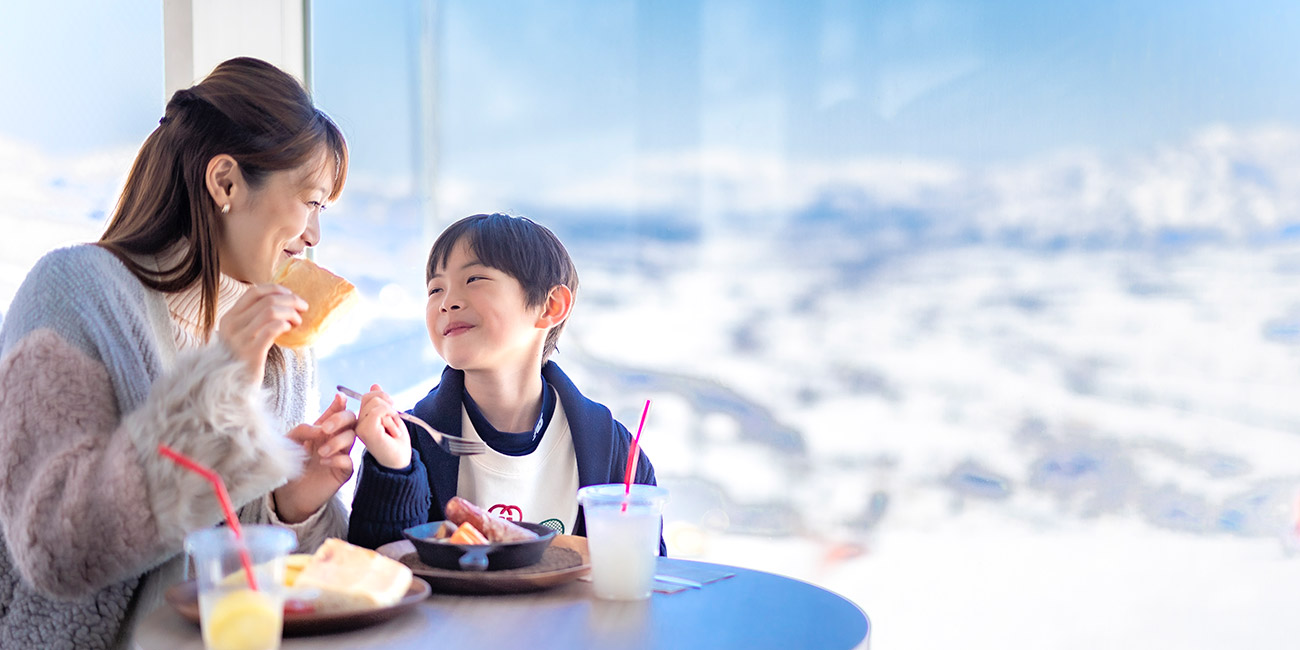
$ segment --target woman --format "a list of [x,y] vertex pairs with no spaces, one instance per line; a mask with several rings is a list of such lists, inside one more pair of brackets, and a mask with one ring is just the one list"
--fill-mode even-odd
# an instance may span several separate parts
[[244,58],[223,62],[202,82],[173,96],[159,125],[141,148],[110,223],[100,242],[51,252],[36,265],[19,289],[0,331],[0,598],[0,647],[99,648],[128,646],[134,621],[157,605],[163,590],[181,578],[179,552],[185,533],[221,522],[222,513],[209,483],[156,453],[163,442],[221,474],[244,522],[285,524],[297,532],[300,548],[311,552],[325,537],[346,535],[346,516],[334,492],[351,476],[355,418],[339,396],[313,425],[302,424],[316,401],[314,359],[307,352],[276,348],[274,338],[299,323],[304,302],[270,281],[278,263],[318,243],[320,211],[342,191],[348,155],[341,132],[292,77],[262,61]]

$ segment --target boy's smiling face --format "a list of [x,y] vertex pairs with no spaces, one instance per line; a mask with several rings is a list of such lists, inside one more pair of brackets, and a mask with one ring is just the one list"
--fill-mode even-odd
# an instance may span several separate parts
[[501,270],[483,265],[464,241],[456,243],[444,266],[437,269],[427,286],[426,326],[436,351],[451,367],[464,371],[503,371],[526,370],[529,364],[540,367],[541,352],[549,324],[539,319],[544,307],[527,307],[523,288],[517,280]]

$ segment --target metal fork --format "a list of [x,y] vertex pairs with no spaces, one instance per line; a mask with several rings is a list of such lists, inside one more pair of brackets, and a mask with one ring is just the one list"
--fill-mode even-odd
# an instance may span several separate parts
[[[486,449],[486,445],[480,441],[468,440],[438,431],[418,417],[399,410],[396,414],[401,418],[424,429],[439,446],[447,452],[456,456],[462,456],[482,454]],[[363,394],[340,385],[336,387],[338,391],[346,396],[361,401]]]

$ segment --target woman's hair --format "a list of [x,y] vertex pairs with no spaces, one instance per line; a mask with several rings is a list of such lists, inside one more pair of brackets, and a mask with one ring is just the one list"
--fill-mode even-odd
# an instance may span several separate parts
[[[179,292],[199,281],[201,288],[201,334],[208,337],[215,326],[217,289],[220,270],[217,246],[220,209],[209,193],[205,179],[210,159],[222,154],[232,156],[252,190],[258,188],[272,172],[297,168],[324,156],[326,165],[334,164],[334,184],[329,200],[335,200],[343,189],[348,163],[348,151],[341,131],[328,116],[314,106],[308,93],[296,79],[270,64],[254,58],[236,58],[223,62],[198,84],[175,93],[167,105],[163,119],[140,148],[114,213],[98,244],[115,254],[145,285],[162,292]],[[159,254],[182,240],[187,243],[186,254],[169,267],[153,270],[135,261],[132,256]]]
[[[545,304],[551,288],[565,284],[576,297],[579,282],[575,265],[563,244],[549,229],[527,218],[495,213],[471,215],[456,222],[443,231],[432,246],[426,266],[426,283],[446,264],[456,245],[464,241],[480,263],[503,272],[517,280],[524,290],[526,307],[533,308]],[[543,351],[543,362],[555,351],[559,337],[568,319],[549,329]]]

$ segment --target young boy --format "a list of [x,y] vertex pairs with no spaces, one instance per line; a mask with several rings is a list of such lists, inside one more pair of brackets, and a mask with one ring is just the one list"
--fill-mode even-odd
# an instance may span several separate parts
[[[371,548],[402,538],[402,529],[445,518],[442,507],[457,495],[511,520],[542,523],[562,533],[585,535],[585,524],[575,496],[581,486],[622,482],[632,437],[605,406],[585,398],[550,357],[573,305],[579,278],[566,250],[552,232],[528,219],[500,214],[479,215],[464,218],[446,229],[433,245],[426,267],[427,290],[426,323],[434,348],[447,364],[439,384],[410,411],[439,431],[486,443],[488,452],[459,458],[440,449],[425,431],[398,420],[391,400],[377,384],[362,398],[356,431],[366,448],[354,497],[348,538],[350,542]],[[644,452],[640,452],[635,483],[656,484],[653,468]],[[661,538],[660,554],[667,554]]]

